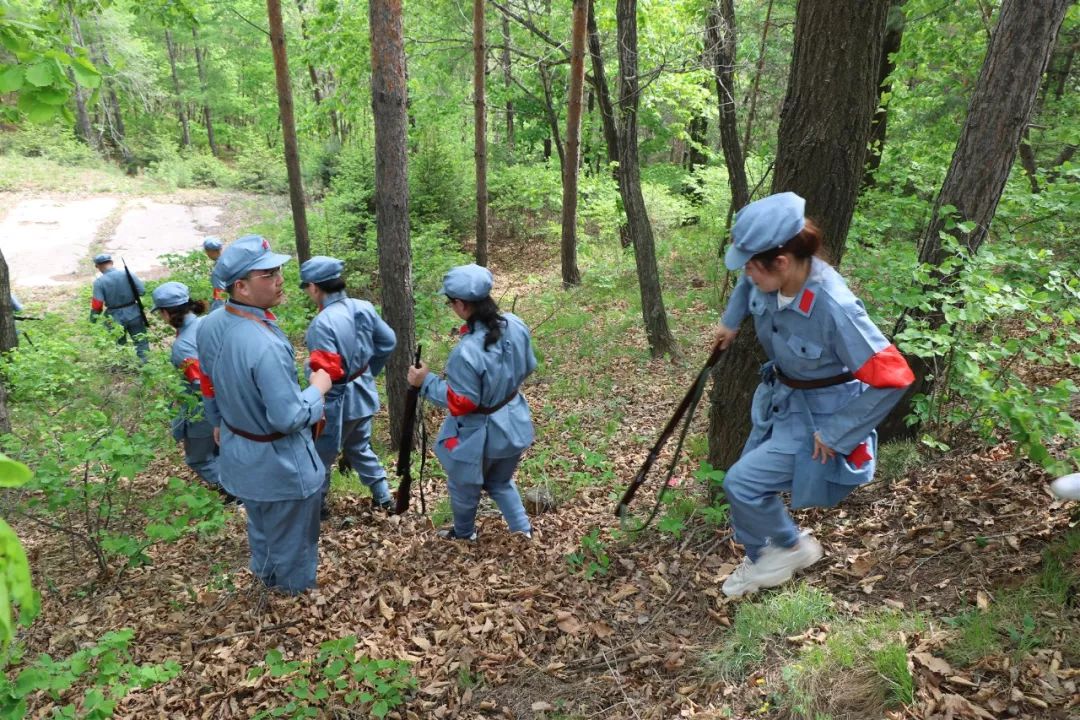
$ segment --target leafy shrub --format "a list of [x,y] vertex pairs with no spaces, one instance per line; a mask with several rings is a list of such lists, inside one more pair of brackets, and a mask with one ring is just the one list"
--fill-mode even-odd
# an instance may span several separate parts
[[416,150],[409,159],[410,217],[414,228],[430,225],[441,226],[455,238],[470,235],[475,218],[475,212],[473,170],[470,163],[471,153],[470,146],[460,143],[452,143],[436,132],[424,132],[419,139]]
[[100,164],[100,158],[91,148],[77,138],[67,122],[55,122],[47,124],[28,123],[17,131],[0,133],[0,154],[7,154],[45,158],[66,166],[91,165]]
[[[6,650],[11,639],[15,635],[11,615],[14,604],[20,609],[19,624],[27,625],[39,611],[39,597],[32,587],[29,564],[19,540],[8,524],[0,517],[0,651]],[[21,486],[30,478],[30,470],[25,466],[0,454],[0,487],[9,488]]]
[[53,701],[60,701],[77,682],[86,686],[81,699],[54,709],[54,717],[102,720],[112,717],[119,701],[136,688],[148,688],[167,681],[180,673],[181,668],[174,660],[158,665],[139,665],[133,662],[129,648],[134,632],[128,629],[108,633],[95,643],[59,661],[44,653],[19,672],[13,680],[0,672],[0,716],[7,718],[21,718],[27,716],[27,699],[39,693]]
[[[149,563],[146,550],[155,543],[172,541],[187,533],[212,531],[224,525],[223,507],[215,493],[201,486],[190,486],[175,478],[148,499],[133,479],[146,468],[167,440],[173,399],[182,396],[180,376],[162,355],[155,353],[149,364],[140,368],[130,346],[118,346],[114,341],[120,330],[102,319],[83,336],[51,315],[43,319],[34,347],[20,348],[4,357],[3,369],[9,379],[11,405],[18,418],[28,412],[47,421],[14,422],[15,431],[4,439],[10,452],[36,470],[21,496],[4,498],[9,506],[30,520],[70,535],[73,542],[82,544],[94,558],[100,575],[109,574],[118,558],[123,568]],[[138,369],[138,382],[133,384],[127,374]]]
[[288,192],[288,179],[281,148],[271,148],[256,137],[250,136],[240,145],[243,149],[236,161],[235,168],[237,189],[258,193],[281,194]]
[[289,718],[336,717],[340,713],[352,714],[362,712],[380,719],[404,703],[407,696],[416,686],[416,679],[410,674],[410,664],[406,661],[373,659],[356,653],[357,639],[355,635],[322,643],[315,659],[286,661],[280,651],[275,649],[268,652],[261,667],[252,668],[248,674],[249,682],[267,674],[273,678],[286,678],[290,681],[283,689],[288,699],[286,703],[254,715],[257,720],[268,718]]

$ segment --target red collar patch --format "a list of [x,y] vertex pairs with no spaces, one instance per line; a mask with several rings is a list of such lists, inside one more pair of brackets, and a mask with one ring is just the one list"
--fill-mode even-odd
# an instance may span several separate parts
[[459,335],[464,335],[469,333],[469,328],[468,324],[463,324],[459,329],[458,331]]
[[800,298],[798,307],[801,312],[805,314],[809,314],[813,305],[815,297],[815,293],[808,289],[804,289]]

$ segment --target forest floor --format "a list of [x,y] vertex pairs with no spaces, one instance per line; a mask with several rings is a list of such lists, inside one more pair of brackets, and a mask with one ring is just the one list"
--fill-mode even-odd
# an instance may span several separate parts
[[[1064,718],[1080,716],[1080,617],[1073,583],[1080,565],[1074,505],[1052,499],[1043,473],[1002,445],[958,447],[944,457],[914,459],[833,509],[798,512],[797,520],[823,543],[827,556],[790,586],[744,600],[728,601],[719,587],[741,557],[726,528],[691,506],[680,515],[666,504],[667,525],[628,538],[612,515],[613,504],[705,357],[709,338],[694,305],[671,312],[686,341],[678,360],[648,360],[637,311],[618,300],[581,308],[592,320],[582,329],[551,323],[529,298],[558,283],[557,243],[493,243],[498,290],[533,327],[546,364],[523,389],[536,415],[539,439],[522,468],[522,484],[545,484],[561,501],[555,510],[534,516],[535,540],[509,536],[496,510],[484,506],[476,544],[439,541],[428,516],[388,517],[370,512],[367,498],[335,488],[331,519],[322,526],[318,588],[297,598],[265,593],[249,575],[244,511],[231,508],[224,532],[155,546],[151,565],[105,579],[87,578],[88,559],[55,532],[16,522],[43,597],[42,614],[21,637],[28,659],[43,651],[59,658],[118,628],[134,629],[134,657],[141,663],[175,660],[183,669],[175,679],[121,700],[117,718],[242,718],[298,699],[291,676],[251,675],[276,648],[286,661],[312,659],[324,642],[354,634],[369,658],[407,660],[417,684],[391,718],[923,718]],[[675,476],[679,498],[693,495],[703,456],[705,422],[699,416]],[[195,479],[172,449],[135,481],[151,496],[172,476]],[[1064,606],[1043,603],[1049,552],[1069,584]],[[362,717],[359,707],[325,701],[314,717]],[[445,505],[444,487],[429,478],[425,485],[429,510]],[[887,668],[878,649],[900,647],[899,662],[911,675]],[[44,717],[62,702],[39,696],[32,705],[33,716]],[[645,509],[660,478],[653,478],[636,501]],[[429,408],[427,424],[434,431],[438,415]]]

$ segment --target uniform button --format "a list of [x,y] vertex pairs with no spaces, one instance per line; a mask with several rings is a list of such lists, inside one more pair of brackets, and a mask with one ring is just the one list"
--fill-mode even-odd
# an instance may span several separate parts
[[778,328],[774,325],[773,327],[772,325],[772,332],[778,332]]
[[772,409],[773,409],[773,412],[778,412],[779,410],[779,406],[775,406],[775,404]]

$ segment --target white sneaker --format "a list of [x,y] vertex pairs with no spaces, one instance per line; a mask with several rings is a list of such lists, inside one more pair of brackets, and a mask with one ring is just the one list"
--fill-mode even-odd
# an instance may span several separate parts
[[795,546],[788,548],[777,548],[767,545],[763,550],[757,562],[751,562],[748,557],[725,581],[722,587],[724,593],[729,597],[740,597],[763,588],[774,587],[789,581],[796,571],[809,567],[822,558],[823,552],[821,545],[808,533],[803,533]]
[[1074,473],[1057,479],[1051,483],[1050,487],[1053,493],[1058,497],[1062,499],[1073,500],[1080,500],[1080,473]]

